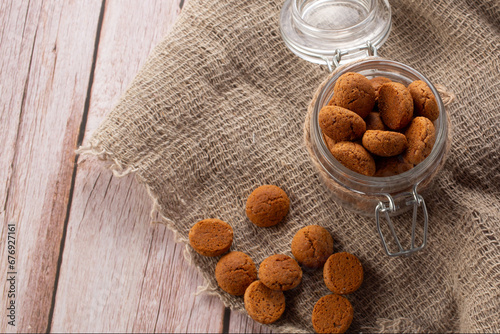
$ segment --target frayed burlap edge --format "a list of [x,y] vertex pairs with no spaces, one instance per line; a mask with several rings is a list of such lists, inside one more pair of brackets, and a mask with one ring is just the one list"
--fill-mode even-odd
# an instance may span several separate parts
[[[203,279],[204,284],[198,287],[196,292],[192,294],[198,296],[203,294],[213,296],[217,296],[224,306],[238,312],[243,313],[251,319],[245,311],[231,308],[229,304],[225,303],[219,291],[211,287],[206,277],[206,273],[202,271],[200,267],[194,264],[193,256],[190,252],[189,240],[181,236],[175,225],[175,222],[161,213],[162,209],[157,197],[153,193],[149,186],[138,178],[136,173],[139,169],[133,165],[126,166],[113,156],[113,153],[104,149],[100,143],[91,141],[85,145],[83,145],[76,150],[75,153],[82,156],[92,156],[97,158],[102,161],[110,163],[107,167],[115,177],[120,178],[124,177],[130,174],[134,174],[136,182],[145,188],[152,202],[152,207],[150,213],[151,224],[159,223],[166,226],[169,230],[173,232],[175,242],[184,244],[183,256],[190,266],[194,266]],[[309,333],[303,329],[292,326],[283,326],[276,327],[272,325],[262,325],[268,327],[275,332],[286,333]],[[158,222],[156,217],[160,217]]]

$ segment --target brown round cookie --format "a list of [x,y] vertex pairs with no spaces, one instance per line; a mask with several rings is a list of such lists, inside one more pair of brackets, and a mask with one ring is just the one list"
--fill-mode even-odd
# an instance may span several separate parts
[[206,219],[196,223],[190,230],[189,235],[189,241],[194,250],[200,254],[206,256],[218,256],[223,254],[230,249],[233,239],[233,231],[230,225],[223,221],[218,219]]
[[255,264],[249,256],[243,252],[233,251],[222,257],[218,262],[215,269],[215,276],[220,288],[232,295],[240,296],[244,294],[248,286],[257,279],[257,272]]
[[382,85],[379,91],[378,108],[379,109],[381,118],[386,126],[393,130],[398,130],[404,128],[410,121],[413,115],[413,100],[409,91],[402,83],[390,82]]
[[352,322],[354,311],[352,305],[345,297],[333,294],[320,298],[313,308],[312,317],[312,322],[314,329],[317,333],[345,333],[348,329]]
[[423,161],[431,152],[435,142],[435,129],[433,124],[427,117],[416,117],[412,122],[406,131],[405,134],[408,141],[408,148],[404,154],[403,157],[406,161],[415,165]]
[[400,156],[396,156],[394,157],[384,158],[380,158],[376,160],[376,166],[377,170],[374,176],[381,177],[385,177],[397,175],[405,172],[413,168],[413,164],[407,162]]
[[251,318],[256,321],[263,324],[269,324],[274,322],[280,318],[285,309],[285,297],[282,291],[272,290],[267,287],[260,281],[254,281],[246,290],[244,296],[244,303],[246,311]]
[[326,261],[333,252],[333,239],[329,232],[323,227],[316,225],[310,225],[299,230],[292,239],[291,248],[292,253],[298,263],[306,267],[313,268],[318,268],[323,266]]
[[380,113],[376,112],[371,112],[364,120],[366,124],[366,130],[378,130],[385,131],[386,127],[382,120],[380,116]]
[[325,106],[320,111],[318,117],[319,124],[322,131],[325,135],[331,138],[336,142],[350,140],[354,140],[362,136],[366,129],[366,125],[362,118],[357,114],[344,108],[336,106]]
[[371,82],[364,76],[358,73],[348,72],[338,78],[334,87],[334,95],[331,102],[333,105],[342,107],[354,112],[364,119],[372,110],[375,104],[375,90],[373,87]]
[[267,257],[260,265],[258,275],[260,280],[268,287],[273,290],[279,290],[284,291],[292,289],[299,285],[302,279],[302,270],[296,261],[290,257],[283,254],[277,254]]
[[251,222],[260,227],[268,227],[273,226],[282,221],[289,211],[290,201],[286,193],[280,188],[274,185],[264,185],[255,189],[249,196],[246,203],[246,214]]
[[396,156],[401,153],[406,149],[408,145],[407,140],[405,135],[398,132],[389,131],[371,130],[367,130],[362,139],[362,143],[365,148],[370,152],[379,156],[386,157]]
[[339,142],[332,147],[330,151],[335,158],[343,165],[347,168],[355,172],[368,176],[373,176],[376,170],[375,163],[374,159],[366,149],[361,145],[357,143],[349,142]]
[[408,87],[414,102],[414,110],[415,116],[421,116],[426,117],[432,121],[435,121],[439,116],[439,110],[437,102],[435,97],[428,85],[424,81],[418,80],[411,83]]
[[385,77],[377,77],[370,79],[370,81],[375,91],[375,97],[376,101],[378,100],[379,92],[381,86],[386,83],[391,82],[392,82],[391,80]]
[[357,257],[352,254],[345,252],[337,253],[330,256],[325,264],[323,272],[324,282],[329,290],[336,294],[349,294],[357,290],[361,286],[363,279],[363,269],[361,263]]

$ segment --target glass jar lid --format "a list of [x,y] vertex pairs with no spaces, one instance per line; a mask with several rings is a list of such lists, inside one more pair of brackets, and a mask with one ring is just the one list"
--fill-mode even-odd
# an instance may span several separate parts
[[391,9],[387,0],[286,0],[280,14],[280,28],[283,39],[289,49],[300,57],[311,62],[330,66],[330,71],[341,63],[345,63],[376,54],[378,48],[386,41],[391,29]]

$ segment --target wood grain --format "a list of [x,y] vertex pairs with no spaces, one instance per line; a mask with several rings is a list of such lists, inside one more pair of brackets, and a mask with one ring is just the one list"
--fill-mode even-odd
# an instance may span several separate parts
[[266,326],[256,322],[252,319],[246,314],[235,311],[232,311],[230,317],[228,333],[272,333],[272,331]]
[[[182,255],[183,246],[174,242],[172,233],[161,225],[149,225],[151,202],[145,190],[130,176],[119,179],[111,177],[111,173],[93,158],[81,157],[78,166],[75,188],[56,299],[52,328],[54,332],[82,331],[89,332],[218,332],[222,330],[223,305],[216,297],[192,296],[198,285],[202,285],[202,279],[194,267],[187,264]],[[153,47],[166,34],[180,10],[178,1],[147,1],[147,6],[137,1],[106,1],[86,131],[86,137],[95,130],[133,78]]]
[[[17,325],[14,329],[6,324],[6,318],[2,313],[0,331],[35,332],[46,331],[48,327],[58,263],[74,168],[75,149],[83,113],[90,71],[101,0],[77,1],[72,2],[53,0],[49,1],[1,1],[2,25],[2,71],[2,96],[1,135],[6,146],[1,158],[1,173],[3,210],[1,215],[3,230],[8,221],[15,223],[17,228],[17,297]],[[7,273],[5,248],[2,241],[0,268],[1,273]],[[6,294],[2,293],[0,305],[6,306]],[[2,239],[6,234],[2,229]]]

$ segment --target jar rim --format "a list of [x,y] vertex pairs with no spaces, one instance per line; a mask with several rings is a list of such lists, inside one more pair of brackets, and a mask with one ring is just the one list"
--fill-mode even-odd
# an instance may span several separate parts
[[297,3],[301,0],[292,0],[292,15],[294,16],[295,22],[300,24],[302,28],[304,28],[308,31],[312,33],[326,33],[330,34],[346,32],[351,32],[359,28],[365,24],[369,20],[373,18],[375,11],[375,0],[369,0],[368,14],[363,20],[359,22],[354,25],[344,28],[338,29],[321,29],[309,24],[308,22],[303,19],[299,12]]
[[[352,64],[348,64],[341,70],[332,76],[321,89],[315,104],[311,120],[311,140],[315,141],[315,146],[319,152],[315,151],[315,154],[321,154],[328,166],[324,166],[320,158],[319,160],[324,170],[339,184],[352,191],[359,193],[381,194],[388,193],[387,188],[402,190],[419,183],[428,175],[429,171],[435,170],[436,165],[443,157],[442,153],[446,148],[446,142],[449,126],[446,111],[441,98],[437,90],[431,82],[423,75],[408,65],[387,59],[378,58],[376,59],[367,59]],[[346,72],[357,72],[365,70],[377,69],[383,66],[396,70],[409,73],[420,80],[424,81],[429,87],[436,98],[439,111],[439,121],[436,131],[436,138],[434,146],[429,156],[420,163],[410,170],[397,175],[384,177],[366,176],[355,172],[347,168],[334,158],[327,147],[323,139],[318,119],[319,111],[323,107],[322,102],[327,98],[328,88],[331,88],[339,77]],[[328,167],[339,173],[339,175],[332,175]],[[366,189],[370,191],[360,191],[359,188]]]

